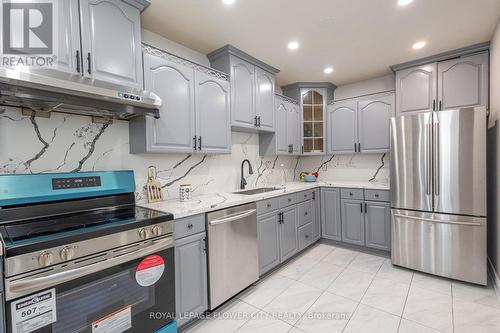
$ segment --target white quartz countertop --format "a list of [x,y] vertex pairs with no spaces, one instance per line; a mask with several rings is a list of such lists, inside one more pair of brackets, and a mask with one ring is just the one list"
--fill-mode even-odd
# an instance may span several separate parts
[[192,201],[182,202],[176,198],[154,203],[149,203],[137,204],[140,206],[164,212],[172,213],[175,219],[222,209],[247,203],[254,202],[283,195],[321,187],[361,188],[368,189],[389,190],[389,185],[386,183],[381,183],[362,181],[321,181],[313,183],[295,182],[287,183],[284,189],[277,190],[253,195],[246,195],[228,192],[202,195],[193,197]]

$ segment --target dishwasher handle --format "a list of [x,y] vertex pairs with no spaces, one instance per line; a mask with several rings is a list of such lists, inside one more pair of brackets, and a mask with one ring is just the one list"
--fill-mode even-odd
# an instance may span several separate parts
[[223,217],[209,222],[210,225],[215,225],[232,222],[246,217],[256,213],[256,209],[252,209],[241,212],[240,212]]

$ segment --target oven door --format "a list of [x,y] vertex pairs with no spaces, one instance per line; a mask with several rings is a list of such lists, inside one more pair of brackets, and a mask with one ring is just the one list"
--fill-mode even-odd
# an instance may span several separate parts
[[172,241],[163,241],[163,243],[152,243],[138,250],[68,270],[42,276],[28,276],[17,279],[11,278],[6,281],[6,291],[17,292],[41,285],[39,289],[26,295],[8,300],[6,305],[8,333],[26,333],[31,332],[42,333],[74,333],[81,332],[104,333],[137,332],[154,332],[173,320],[175,311],[174,249]]

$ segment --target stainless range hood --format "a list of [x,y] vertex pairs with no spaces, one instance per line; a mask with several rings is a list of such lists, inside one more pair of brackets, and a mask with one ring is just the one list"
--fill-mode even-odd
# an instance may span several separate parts
[[[61,112],[128,120],[135,117],[148,115],[159,119],[159,109],[162,103],[160,98],[155,93],[104,83],[95,83],[88,79],[80,76],[72,75],[62,78],[44,74],[44,70],[32,71],[0,67],[0,104],[4,105],[28,108],[37,112]],[[51,73],[48,69],[45,73]]]

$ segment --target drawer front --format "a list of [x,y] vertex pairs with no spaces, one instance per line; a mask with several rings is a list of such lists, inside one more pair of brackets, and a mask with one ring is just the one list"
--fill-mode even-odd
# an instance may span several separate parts
[[313,190],[307,190],[309,191],[305,191],[297,193],[297,202],[301,202],[309,200],[311,200],[313,196],[313,194],[312,196]]
[[363,200],[364,198],[363,189],[343,188],[341,190],[341,198],[344,199],[350,199]]
[[298,233],[298,241],[299,251],[301,251],[307,247],[308,246],[312,244],[313,240],[313,225],[314,224],[310,223],[299,228]]
[[297,203],[297,197],[296,193],[292,193],[294,194],[285,195],[278,198],[279,200],[279,208],[283,208]]
[[370,201],[378,201],[389,202],[390,200],[390,192],[386,190],[374,190],[366,189],[365,192],[365,200]]
[[257,215],[260,215],[268,213],[276,210],[279,209],[279,202],[278,198],[273,198],[271,199],[264,200],[256,202],[257,211]]
[[313,217],[312,210],[312,200],[308,200],[297,205],[298,209],[298,226],[302,226],[311,222],[312,222],[312,215]]
[[175,224],[174,231],[175,239],[178,239],[205,231],[205,214],[201,214],[175,220]]

